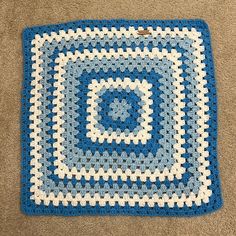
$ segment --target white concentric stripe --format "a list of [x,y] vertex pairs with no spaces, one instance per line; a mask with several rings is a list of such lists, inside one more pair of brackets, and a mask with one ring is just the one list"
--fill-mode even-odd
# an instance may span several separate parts
[[[32,44],[37,43],[40,48],[43,45],[45,41],[51,42],[55,39],[59,43],[63,38],[67,41],[71,40],[72,38],[76,40],[80,37],[85,40],[89,36],[92,40],[97,36],[102,39],[105,35],[110,39],[116,36],[119,40],[123,35],[128,39],[131,35],[135,38],[140,37],[137,31],[145,29],[141,26],[136,29],[132,26],[128,28],[120,27],[119,29],[112,27],[110,31],[108,28],[104,27],[100,29],[96,27],[92,30],[89,28],[84,29],[78,28],[75,30],[70,29],[67,31],[61,30],[57,33],[53,32],[50,34],[44,33],[42,38],[39,34],[35,34],[35,38],[32,42]],[[200,38],[201,34],[194,27],[190,30],[184,26],[182,30],[176,27],[173,31],[170,27],[166,27],[163,29],[160,27],[152,28],[154,27],[147,27],[151,35],[151,37],[155,38],[160,35],[163,39],[167,35],[173,38],[177,36],[177,35],[182,38],[186,36],[197,37],[200,42],[202,42]],[[149,37],[150,35],[143,35],[142,37]]]
[[[86,126],[88,130],[87,135],[93,142],[99,141],[97,142],[103,143],[105,139],[108,143],[112,143],[112,141],[119,143],[122,141],[129,145],[132,140],[134,144],[138,144],[139,140],[142,144],[146,144],[147,140],[151,139],[151,134],[148,133],[152,130],[152,126],[148,124],[153,120],[150,116],[154,111],[150,108],[152,101],[150,98],[152,94],[152,92],[148,90],[153,86],[145,80],[141,81],[137,79],[133,82],[128,78],[124,78],[124,80],[117,78],[114,80],[110,77],[107,82],[103,79],[99,82],[93,79],[89,86],[88,98],[87,102],[89,105],[87,112],[91,115],[88,115],[87,120],[90,123]],[[142,108],[145,112],[141,116],[145,119],[140,125],[144,128],[141,130],[134,136],[131,132],[127,137],[123,131],[119,135],[115,132],[113,132],[109,135],[107,131],[102,134],[99,129],[94,126],[99,122],[93,117],[99,115],[95,108],[99,105],[95,102],[98,97],[97,93],[103,88],[109,89],[112,85],[114,89],[120,86],[124,89],[128,86],[132,91],[137,87],[144,95],[140,98],[145,102]]]
[[[83,175],[87,181],[93,176],[97,181],[102,176],[106,181],[110,177],[116,181],[120,175],[122,180],[126,181],[129,176],[134,182],[139,178],[144,182],[148,177],[154,183],[158,177],[162,181],[166,178],[173,181],[174,177],[181,179],[183,172],[184,174],[185,168],[181,166],[186,160],[181,156],[186,150],[180,146],[184,144],[184,140],[181,136],[186,132],[181,128],[185,121],[181,119],[185,114],[180,110],[186,105],[182,101],[186,95],[181,91],[185,88],[181,84],[183,78],[179,75],[183,72],[179,68],[182,62],[177,59],[182,55],[173,50],[169,53],[165,50],[159,51],[159,49],[155,48],[150,52],[147,47],[142,51],[139,50],[133,51],[128,47],[125,52],[120,48],[117,53],[112,50],[102,53],[105,58],[110,57],[114,54],[117,58],[122,57],[126,57],[128,51],[135,59],[138,55],[145,59],[145,56],[162,58],[164,54],[168,60],[173,62],[172,68],[174,72],[174,76],[176,80],[174,84],[176,88],[173,92],[177,97],[174,101],[176,107],[174,119],[176,122],[175,128],[177,131],[174,137],[176,140],[176,145],[174,145],[175,153],[173,154],[175,162],[171,169],[165,168],[163,172],[156,169],[154,173],[147,169],[143,174],[140,170],[136,170],[133,174],[129,169],[125,172],[120,169],[114,172],[111,168],[106,172],[101,168],[97,172],[92,167],[88,173],[87,173],[85,169],[78,170],[74,167],[71,171],[62,161],[66,158],[62,153],[64,149],[61,143],[65,140],[62,136],[64,130],[59,126],[64,122],[61,117],[65,114],[61,110],[63,103],[61,102],[64,95],[60,92],[65,89],[62,85],[64,80],[63,75],[66,71],[62,68],[68,63],[69,60],[75,61],[79,58],[81,61],[85,58],[83,53],[76,51],[73,55],[70,51],[66,55],[62,54],[54,61],[59,65],[54,68],[57,73],[53,76],[57,79],[55,94],[56,96],[59,92],[60,96],[56,97],[53,103],[55,106],[54,113],[59,112],[54,118],[54,121],[58,121],[59,125],[53,126],[53,130],[57,131],[52,136],[59,141],[54,143],[55,150],[54,155],[58,158],[54,163],[54,165],[59,167],[53,172],[61,178],[65,178],[65,174],[70,180],[74,175],[79,181]],[[90,52],[86,50],[86,57],[93,59]],[[105,86],[107,82],[103,80],[100,84],[100,86]],[[94,54],[99,56],[98,52],[94,49]]]
[[[41,68],[34,64],[33,67],[37,70],[31,74],[36,79],[31,81],[32,86],[36,85],[35,89],[30,92],[33,96],[30,101],[32,101],[33,105],[30,110],[34,113],[29,118],[34,122],[29,126],[33,131],[30,136],[33,139],[31,143],[32,149],[31,153],[32,159],[31,164],[33,167],[31,173],[36,176],[31,178],[31,183],[34,184],[30,191],[35,193],[32,197],[37,203],[42,200],[46,202],[49,200],[54,202],[61,201],[60,198],[45,198],[43,192],[37,188],[43,183],[39,178],[42,174],[38,169],[41,165],[38,161],[41,157],[38,151],[42,148],[39,144],[39,142],[41,139],[37,134],[37,126],[41,121],[36,117],[40,112],[39,107],[41,102],[36,102],[40,96],[39,92],[40,86],[38,82],[41,79],[39,75]],[[201,62],[205,57],[200,53],[204,51],[204,47],[199,45],[203,42],[199,37],[202,33],[195,31],[197,30],[193,28],[191,31],[185,30],[180,31],[177,27],[174,32],[175,33],[169,32],[170,28],[166,28],[166,32],[160,31],[152,32],[154,37],[154,33],[161,34],[162,36],[170,33],[172,38],[178,35],[181,37],[187,36],[195,41],[194,47],[196,48],[195,55],[197,56],[196,63],[201,63],[194,69],[199,71],[199,76],[196,78],[199,82],[199,93],[198,97],[201,98],[203,104],[198,104],[201,106],[199,112],[200,118],[198,123],[200,128],[196,131],[204,136],[209,134],[203,130],[207,127],[206,123],[209,118],[205,115],[205,111],[209,109],[205,102],[207,101],[207,97],[205,97],[206,89],[202,89],[206,81],[204,78],[205,75],[203,70],[202,70],[205,65]],[[195,199],[195,202],[203,200],[204,202],[208,201],[211,194],[206,188],[211,185],[210,181],[206,177],[210,175],[210,171],[206,169],[209,165],[209,161],[206,160],[209,154],[202,146],[208,147],[208,142],[203,139],[198,139],[200,146],[198,150],[201,154],[200,158],[198,159],[200,164],[199,171],[201,171],[202,175],[199,179],[203,182],[203,185],[201,186],[202,194],[199,194],[197,199]],[[39,66],[42,61],[40,61],[39,57],[41,53],[39,49],[47,38],[52,41],[56,36],[56,40],[61,40],[62,34],[57,37],[56,33],[52,33],[51,36],[45,34],[42,38],[37,34],[31,44],[36,46],[31,50],[35,54],[32,58],[33,62],[35,60],[38,66]],[[71,37],[69,32],[74,33],[69,31],[66,40]],[[180,199],[187,201],[186,197],[184,196]],[[66,205],[67,200],[63,199],[63,204]],[[188,197],[189,201],[192,201],[192,198]],[[200,65],[203,65],[201,69]],[[201,133],[204,132],[204,135]]]
[[150,199],[146,194],[141,198],[136,194],[132,197],[125,193],[122,198],[117,192],[112,198],[107,192],[102,198],[97,192],[92,197],[88,192],[83,197],[79,192],[74,198],[69,192],[65,197],[61,191],[58,195],[59,196],[55,196],[53,192],[51,192],[48,197],[45,192],[41,191],[36,193],[39,197],[31,199],[35,200],[36,204],[40,204],[42,201],[45,205],[49,205],[52,201],[54,206],[58,206],[61,202],[64,206],[68,206],[70,202],[74,207],[79,205],[84,206],[88,205],[90,206],[94,206],[98,203],[100,206],[104,206],[108,204],[113,207],[117,202],[121,206],[125,206],[126,202],[131,206],[135,206],[136,202],[140,207],[144,207],[146,204],[150,207],[154,207],[156,203],[159,207],[163,207],[166,202],[170,208],[174,207],[175,203],[181,208],[185,203],[188,207],[192,207],[193,201],[197,206],[201,205],[202,201],[206,203],[208,202],[208,197],[211,193],[211,190],[201,188],[197,196],[192,192],[188,197],[184,192],[180,198],[175,194],[170,198],[167,194],[163,194],[162,198],[155,194]]

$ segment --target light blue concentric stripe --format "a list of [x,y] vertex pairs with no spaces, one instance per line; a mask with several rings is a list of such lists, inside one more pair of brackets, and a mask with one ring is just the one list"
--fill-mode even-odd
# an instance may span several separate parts
[[68,187],[69,187],[69,186],[68,185]]
[[[128,155],[124,152],[120,157],[115,151],[114,155],[106,158],[106,164],[104,161],[103,154],[98,155],[98,153],[91,157],[91,152],[84,153],[79,148],[75,147],[77,155],[71,155],[68,152],[71,139],[75,145],[78,143],[78,139],[73,135],[76,131],[76,127],[80,127],[78,123],[74,126],[77,117],[75,116],[72,124],[69,122],[70,116],[69,112],[63,118],[66,120],[62,126],[66,131],[72,127],[74,128],[72,132],[66,132],[62,135],[65,139],[63,145],[65,149],[62,154],[67,158],[63,161],[70,168],[76,166],[79,171],[84,165],[88,171],[94,164],[97,171],[102,166],[106,172],[108,168],[111,168],[113,163],[118,163],[122,170],[127,170],[127,163],[130,163],[130,167],[132,171],[136,170],[137,168],[141,168],[143,172],[147,169],[150,169],[153,173],[158,167],[162,172],[166,166],[169,170],[174,163],[173,155],[175,151],[174,151],[173,146],[177,141],[173,138],[176,131],[172,128],[175,124],[173,117],[175,114],[173,111],[175,104],[170,102],[175,99],[176,95],[171,92],[175,88],[172,84],[175,78],[171,77],[173,70],[171,69],[166,69],[171,67],[173,63],[167,60],[160,60],[156,58],[151,61],[155,62],[150,66],[149,65],[151,60],[148,58],[141,59],[139,56],[135,59],[130,57],[128,58],[129,64],[133,64],[133,69],[129,70],[132,71],[137,66],[135,65],[141,61],[142,66],[141,70],[146,69],[147,71],[154,69],[156,73],[159,73],[162,77],[159,82],[162,83],[163,94],[161,96],[164,101],[161,105],[163,111],[161,114],[164,120],[160,123],[170,132],[167,135],[163,129],[160,133],[164,135],[159,141],[161,147],[156,154],[149,153],[148,157],[141,154],[138,158],[133,152],[132,155]],[[87,68],[91,71],[97,66],[98,61],[95,62],[88,60],[85,63],[78,60],[75,63],[70,61],[68,63],[65,67],[65,71],[70,71],[70,76],[68,77],[66,72],[65,76],[65,81],[63,85],[67,86],[66,83],[75,84],[78,77],[82,76],[83,69]],[[126,64],[123,58],[115,60],[115,58],[103,60],[103,63],[99,67],[101,70],[110,69],[110,65],[116,63],[119,65],[123,65],[120,70],[126,69]],[[65,107],[71,107],[73,111],[78,110],[78,105],[72,102],[76,97],[77,91],[72,97],[68,96],[66,88],[64,91],[65,99],[64,98]],[[113,171],[117,171],[118,165],[113,165]],[[145,164],[141,165],[142,161]]]

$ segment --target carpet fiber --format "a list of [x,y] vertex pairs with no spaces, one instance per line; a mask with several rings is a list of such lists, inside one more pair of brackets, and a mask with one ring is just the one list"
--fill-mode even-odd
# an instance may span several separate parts
[[[1,188],[5,190],[1,196],[1,226],[3,235],[62,235],[66,234],[75,235],[170,235],[235,235],[235,214],[236,198],[234,189],[235,183],[235,136],[236,130],[235,121],[236,117],[235,112],[235,68],[233,64],[235,57],[235,35],[233,26],[235,22],[235,3],[231,1],[154,1],[150,0],[142,1],[68,1],[19,1],[9,0],[0,2],[1,58],[0,56],[1,80],[0,88],[1,94],[1,104],[0,108],[1,130]],[[112,18],[149,19],[200,18],[205,20],[211,29],[212,43],[216,74],[218,97],[218,156],[220,173],[222,181],[222,187],[224,206],[218,212],[199,217],[190,218],[130,217],[125,216],[89,217],[71,217],[67,218],[54,216],[30,217],[20,213],[20,175],[21,163],[20,128],[20,102],[23,77],[22,36],[22,30],[26,27],[71,21],[81,19],[110,19]]]

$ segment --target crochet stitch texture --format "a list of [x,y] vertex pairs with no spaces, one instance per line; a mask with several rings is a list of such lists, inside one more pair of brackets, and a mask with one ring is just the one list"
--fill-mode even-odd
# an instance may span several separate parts
[[[208,27],[202,20],[86,20],[63,24],[28,28],[23,32],[24,62],[24,78],[22,102],[22,210],[28,214],[46,214],[67,215],[100,214],[156,215],[175,216],[196,215],[214,211],[222,205],[217,163],[217,103],[213,64]],[[139,30],[144,30],[149,33],[140,35]]]

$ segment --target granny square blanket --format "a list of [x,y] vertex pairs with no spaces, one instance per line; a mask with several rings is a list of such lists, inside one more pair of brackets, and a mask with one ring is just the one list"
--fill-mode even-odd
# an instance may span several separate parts
[[127,215],[191,216],[211,212],[221,207],[222,203],[217,160],[217,103],[213,63],[208,26],[201,20],[121,20],[86,20],[62,24],[28,28],[23,31],[24,75],[22,102],[22,183],[21,206],[23,212],[32,215],[48,214],[65,215],[105,214],[110,215],[122,214]]

